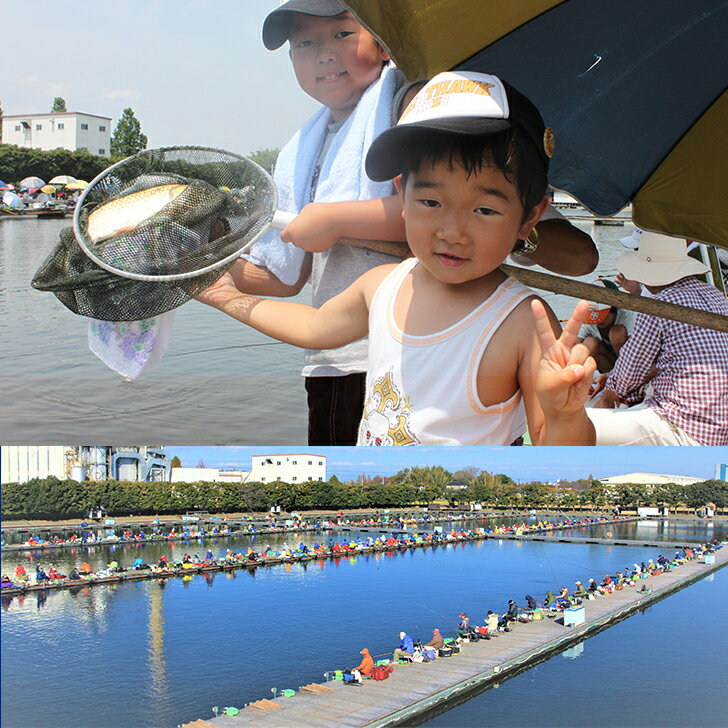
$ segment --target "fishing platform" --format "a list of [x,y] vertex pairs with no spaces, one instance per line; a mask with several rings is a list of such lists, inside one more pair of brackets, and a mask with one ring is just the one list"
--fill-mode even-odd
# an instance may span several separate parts
[[420,718],[434,709],[443,707],[452,701],[498,685],[504,680],[571,647],[676,592],[702,579],[728,564],[728,546],[705,558],[695,559],[667,572],[637,582],[651,587],[651,593],[642,593],[636,585],[584,602],[579,611],[583,622],[568,615],[564,625],[564,612],[557,618],[516,624],[509,633],[500,633],[492,639],[463,645],[461,653],[429,663],[398,665],[386,681],[367,680],[359,687],[352,687],[338,681],[303,686],[291,697],[255,701],[233,716],[223,715],[208,719],[200,719],[184,724],[182,728],[354,728],[387,728]]

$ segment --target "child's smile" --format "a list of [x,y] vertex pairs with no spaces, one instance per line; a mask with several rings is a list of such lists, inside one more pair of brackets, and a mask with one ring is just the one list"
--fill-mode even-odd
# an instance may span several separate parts
[[295,29],[290,37],[290,56],[298,82],[305,92],[331,110],[334,121],[340,121],[348,117],[365,91],[380,76],[383,62],[389,58],[371,34],[358,24],[348,12],[332,17],[321,17],[296,14]]

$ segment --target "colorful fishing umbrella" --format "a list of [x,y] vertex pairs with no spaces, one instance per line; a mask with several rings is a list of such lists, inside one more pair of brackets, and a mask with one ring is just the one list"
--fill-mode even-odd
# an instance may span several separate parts
[[73,182],[66,185],[66,190],[82,190],[88,187],[89,183],[84,180],[77,180]]
[[56,193],[56,189],[53,185],[49,184],[48,184],[41,187],[39,191],[46,193]]
[[502,76],[534,101],[555,133],[556,152],[551,164],[550,181],[555,188],[567,191],[598,215],[611,216],[633,201],[633,216],[638,226],[728,247],[728,124],[728,96],[726,92],[728,0],[639,0],[612,0],[603,3],[590,0],[447,0],[345,0],[360,20],[380,38],[409,79],[427,78],[451,68],[489,72]]
[[13,185],[0,180],[0,191],[6,191],[15,189],[15,186]]
[[77,181],[75,177],[68,175],[58,175],[50,180],[49,184],[58,185],[65,185],[73,183]]
[[32,189],[37,189],[42,187],[46,184],[41,178],[34,176],[29,176],[20,181],[20,185],[25,188]]
[[18,195],[9,191],[5,191],[2,197],[2,202],[9,207],[13,209],[20,209],[24,207],[24,204],[21,199]]

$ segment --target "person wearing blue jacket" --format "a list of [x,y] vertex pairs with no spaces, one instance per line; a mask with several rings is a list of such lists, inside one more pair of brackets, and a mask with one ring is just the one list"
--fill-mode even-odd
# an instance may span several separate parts
[[397,662],[402,658],[412,658],[414,653],[414,643],[412,637],[404,632],[399,632],[400,644],[399,648],[395,649],[393,653],[393,662]]

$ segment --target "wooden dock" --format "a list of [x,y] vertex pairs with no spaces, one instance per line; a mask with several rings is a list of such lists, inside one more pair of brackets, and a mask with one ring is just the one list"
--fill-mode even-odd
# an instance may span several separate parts
[[[728,547],[715,552],[715,564],[706,564],[701,557],[666,573],[638,581],[638,585],[584,603],[587,621],[577,626],[565,627],[562,617],[515,625],[510,633],[502,633],[490,640],[462,645],[462,653],[427,664],[398,665],[388,679],[380,682],[369,680],[357,688],[335,681],[324,683],[325,690],[299,690],[294,697],[257,701],[234,716],[220,716],[186,723],[182,728],[336,728],[386,728],[404,723],[471,693],[501,682],[523,670],[569,648],[681,589],[703,578],[728,564]],[[638,592],[643,584],[653,589],[651,595]]]

